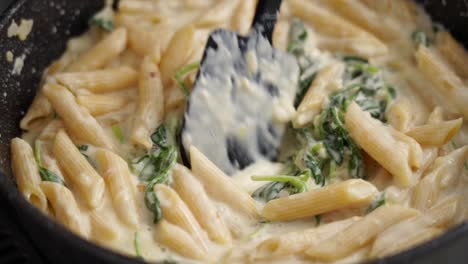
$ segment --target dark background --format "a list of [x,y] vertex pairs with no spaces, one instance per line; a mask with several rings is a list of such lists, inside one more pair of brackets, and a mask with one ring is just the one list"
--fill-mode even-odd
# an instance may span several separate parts
[[2,13],[6,8],[9,4],[13,2],[13,0],[0,0],[0,13]]

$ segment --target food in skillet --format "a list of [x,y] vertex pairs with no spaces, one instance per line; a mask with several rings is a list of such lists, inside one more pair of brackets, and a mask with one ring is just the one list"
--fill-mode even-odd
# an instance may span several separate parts
[[[190,144],[191,140],[177,140],[186,106],[208,36],[213,29],[223,27],[247,34],[255,12],[256,0],[182,0],[176,1],[120,0],[118,12],[107,8],[92,19],[90,32],[68,42],[68,50],[45,71],[42,86],[20,125],[26,133],[12,141],[12,165],[19,189],[32,204],[80,236],[112,249],[150,261],[212,262],[235,263],[357,262],[392,254],[431,239],[468,218],[468,163],[468,128],[464,121],[468,116],[467,53],[442,26],[433,23],[420,7],[409,1],[284,0],[272,43],[295,58],[299,67],[291,113],[277,120],[287,127],[277,160],[255,159],[247,168],[236,162],[227,176],[208,151],[203,151]],[[191,168],[182,166],[180,148],[182,142],[189,155]],[[225,111],[223,101],[214,100],[215,108],[198,109]],[[210,127],[196,136],[209,136]],[[224,147],[219,153],[230,155]]]

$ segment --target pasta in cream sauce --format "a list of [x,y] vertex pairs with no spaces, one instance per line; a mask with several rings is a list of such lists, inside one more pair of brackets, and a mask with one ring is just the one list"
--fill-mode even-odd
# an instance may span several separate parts
[[[222,27],[244,34],[248,34],[255,12],[257,0],[120,0],[117,12],[108,6],[90,20],[90,31],[69,41],[66,52],[46,70],[36,97],[20,124],[25,134],[11,141],[12,166],[19,189],[32,204],[79,236],[126,255],[140,257],[147,261],[166,261],[172,263],[353,263],[394,254],[434,238],[468,218],[468,125],[467,51],[442,26],[437,24],[414,2],[402,0],[284,0],[273,37],[273,45],[295,58],[299,67],[298,80],[294,105],[282,118],[288,123],[278,161],[260,160],[229,177],[194,146],[185,146],[190,157],[191,169],[182,164],[177,136],[208,36],[212,30]],[[227,109],[218,109],[220,115]]]

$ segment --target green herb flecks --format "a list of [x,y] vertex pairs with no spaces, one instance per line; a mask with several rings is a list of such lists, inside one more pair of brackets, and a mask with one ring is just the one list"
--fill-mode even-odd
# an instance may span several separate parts
[[102,18],[94,17],[90,19],[89,23],[90,25],[94,25],[99,27],[105,30],[110,32],[113,31],[114,27],[113,22],[110,20]]
[[125,139],[122,131],[120,126],[118,124],[111,126],[112,130],[112,131],[117,140],[121,143],[124,143]]
[[193,71],[198,70],[200,63],[198,62],[190,64],[189,64],[185,66],[180,69],[175,73],[174,78],[181,88],[187,97],[188,96],[189,96],[191,92],[190,89],[185,80],[186,75]]
[[162,213],[157,195],[154,191],[154,186],[157,184],[168,184],[170,177],[170,171],[175,164],[177,159],[177,149],[175,145],[175,135],[169,134],[165,126],[161,124],[151,136],[151,140],[153,141],[153,148],[149,153],[135,160],[132,164],[134,169],[138,174],[140,181],[145,182],[146,183],[145,196],[145,205],[153,214],[155,223],[162,219]]
[[431,38],[423,31],[417,30],[419,31],[414,31],[411,36],[411,37],[413,41],[416,45],[423,45],[427,47],[428,47],[433,44],[431,43],[433,42]]
[[313,218],[315,218],[316,226],[319,226],[321,222],[321,215],[317,215]]
[[366,212],[367,213],[369,213],[373,211],[381,206],[385,205],[386,202],[385,197],[385,192],[383,192],[374,200],[368,208]]
[[134,234],[134,238],[133,243],[135,254],[136,256],[142,258],[141,252],[140,249],[140,242],[139,233],[137,230]]
[[318,70],[319,60],[313,58],[306,54],[304,49],[308,36],[308,32],[304,24],[301,20],[295,19],[292,23],[290,28],[289,35],[289,41],[287,51],[295,56],[298,63],[300,69],[300,73],[299,82],[296,94],[295,103],[295,107],[297,107],[304,97],[308,89],[315,78]]
[[42,181],[46,181],[58,183],[62,185],[65,185],[63,178],[57,175],[57,174],[50,170],[42,166],[41,156],[40,155],[40,151],[41,145],[39,141],[35,141],[34,148],[34,155],[35,159],[41,179]]

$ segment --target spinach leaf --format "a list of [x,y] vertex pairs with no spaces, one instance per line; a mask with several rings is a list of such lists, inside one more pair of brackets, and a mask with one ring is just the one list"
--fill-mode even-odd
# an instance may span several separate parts
[[180,69],[175,73],[174,78],[181,88],[187,97],[188,96],[191,94],[190,89],[184,79],[187,74],[198,69],[200,65],[200,62],[196,62],[196,63],[189,64],[185,66]]
[[142,257],[140,249],[140,244],[139,233],[137,230],[134,234],[133,247],[134,245],[135,254],[136,256],[141,258]]
[[114,27],[113,22],[110,20],[109,20],[102,18],[94,17],[90,19],[89,23],[90,25],[94,25],[99,27],[107,31],[113,31]]
[[316,226],[319,226],[321,222],[321,215],[316,215],[315,218]]
[[318,70],[319,61],[310,57],[311,56],[306,55],[304,47],[308,37],[308,33],[306,28],[304,24],[301,20],[295,19],[291,24],[289,35],[289,41],[287,51],[295,56],[297,60],[300,70],[299,84],[298,84],[295,101],[295,107],[297,107],[304,97],[308,89],[315,78]]
[[366,212],[367,213],[369,213],[381,206],[385,205],[386,202],[385,197],[385,192],[382,192],[371,204],[368,208]]
[[156,184],[168,184],[170,177],[170,171],[175,164],[177,159],[177,149],[175,145],[175,140],[174,135],[169,135],[165,126],[161,124],[151,136],[151,140],[153,141],[153,147],[151,151],[139,158],[132,164],[134,169],[138,174],[140,180],[146,183],[145,196],[145,204],[148,210],[150,210],[153,214],[155,223],[159,222],[162,218],[162,212],[160,208],[160,204],[157,196],[153,189]]
[[124,137],[123,133],[120,126],[118,124],[111,126],[112,130],[112,131],[114,135],[120,143],[124,143],[125,140]]
[[39,141],[35,141],[34,148],[34,155],[36,163],[38,167],[39,174],[41,178],[42,181],[46,181],[58,183],[62,185],[66,185],[62,177],[58,176],[57,174],[50,170],[42,166],[42,163],[40,155],[40,150],[41,146]]

